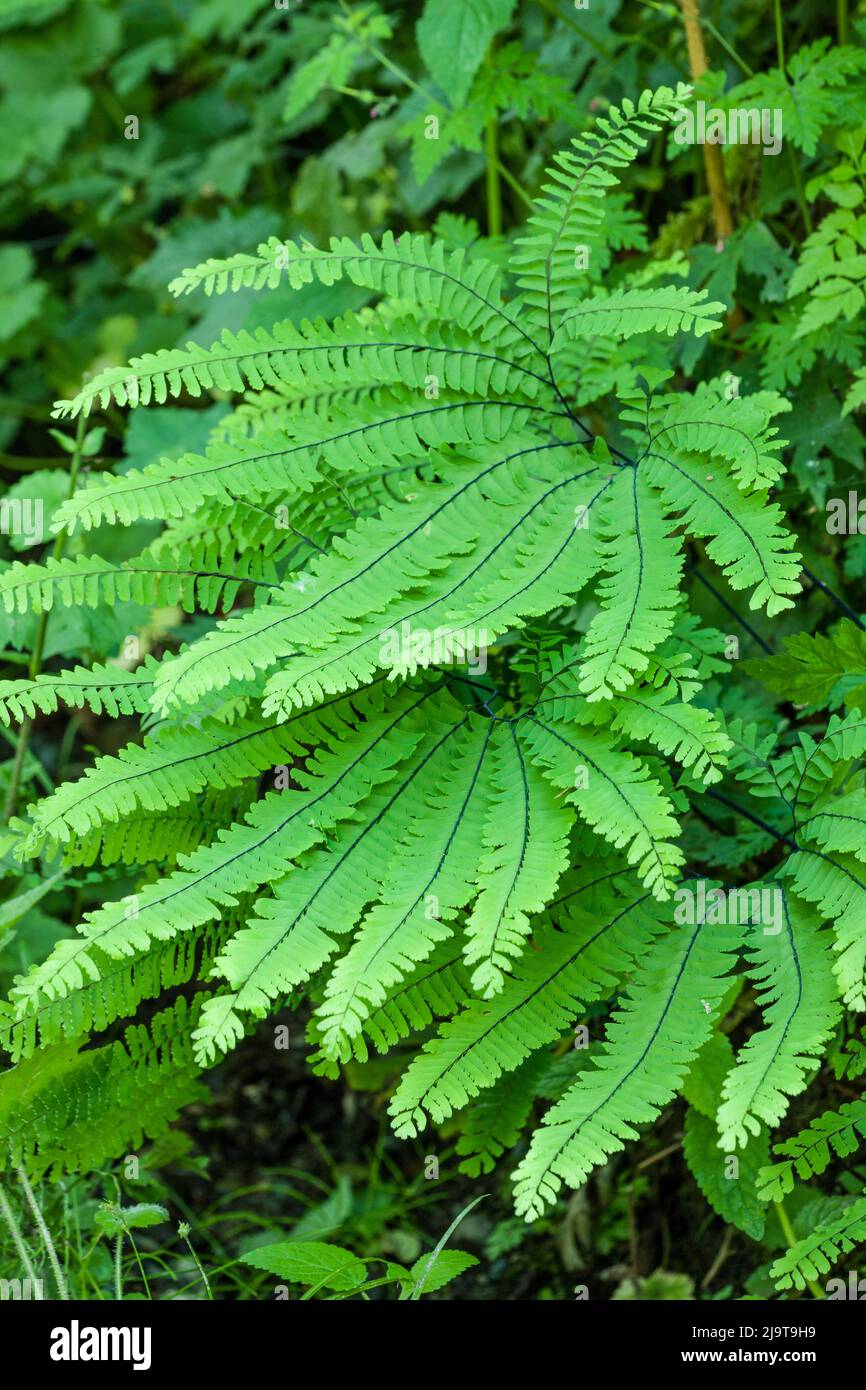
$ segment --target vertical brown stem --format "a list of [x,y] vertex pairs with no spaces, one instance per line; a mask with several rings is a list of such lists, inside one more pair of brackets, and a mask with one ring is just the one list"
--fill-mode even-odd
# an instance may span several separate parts
[[[734,224],[725,177],[721,147],[714,144],[704,144],[702,148],[707,181],[711,198],[716,239],[723,241],[733,234]],[[708,67],[700,19],[699,0],[679,0],[684,23],[692,79],[697,80],[706,72]]]

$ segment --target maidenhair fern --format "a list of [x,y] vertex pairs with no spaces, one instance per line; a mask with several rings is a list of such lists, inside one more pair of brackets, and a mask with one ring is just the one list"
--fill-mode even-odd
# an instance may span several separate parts
[[[725,716],[706,684],[730,669],[722,637],[687,610],[687,579],[698,561],[771,617],[795,605],[800,559],[772,490],[785,470],[778,421],[791,405],[773,390],[732,397],[721,380],[686,391],[672,384],[682,338],[718,330],[728,307],[684,285],[678,260],[642,272],[612,257],[613,237],[643,235],[617,188],[620,174],[675,117],[688,91],[661,89],[612,109],[557,159],[509,262],[418,234],[333,240],[328,248],[277,240],[182,272],[175,294],[352,283],[365,305],[334,320],[287,322],[151,354],[97,374],[57,416],[219,392],[239,397],[203,451],[87,481],[60,507],[54,525],[76,533],[157,520],[160,536],[130,560],[103,559],[96,550],[0,573],[0,600],[10,614],[131,599],[198,614],[188,645],[157,659],[54,673],[0,685],[0,717],[8,722],[69,707],[143,718],[144,737],[56,790],[12,824],[20,858],[61,856],[66,869],[118,861],[139,866],[137,891],[86,913],[77,930],[17,981],[0,1012],[0,1037],[14,1064],[0,1081],[4,1160],[38,1170],[92,1167],[169,1122],[197,1088],[197,1075],[288,1001],[311,1000],[313,1065],[324,1074],[400,1046],[390,1114],[401,1137],[458,1115],[465,1171],[479,1174],[517,1144],[516,1210],[532,1219],[638,1135],[680,1091],[690,1103],[684,1151],[704,1192],[725,1218],[759,1234],[766,1203],[856,1144],[866,1129],[860,1109],[817,1121],[769,1163],[768,1136],[811,1080],[843,1011],[866,1004],[866,796],[858,763],[866,750],[866,721],[855,706],[813,733],[764,730]],[[726,890],[693,874],[682,823],[691,807],[734,837],[756,832],[784,853],[765,878],[743,887],[765,911],[730,910]],[[783,1287],[866,1235],[861,1201],[843,1219],[776,1264]],[[556,1085],[548,1080],[590,1008],[607,1026]],[[180,1000],[96,1049],[82,1045],[172,988]],[[753,1005],[734,1049],[723,1026],[744,986]],[[731,1196],[726,1165],[740,1155],[742,1188]],[[556,1098],[530,1133],[541,1095]],[[776,661],[813,661],[806,647]]]

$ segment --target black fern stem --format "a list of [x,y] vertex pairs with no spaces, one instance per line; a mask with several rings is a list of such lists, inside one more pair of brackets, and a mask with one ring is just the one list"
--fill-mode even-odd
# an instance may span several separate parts
[[803,565],[801,570],[810,582],[828,596],[835,605],[862,630],[866,631],[866,626],[859,616],[842,597],[833,590],[822,580]]

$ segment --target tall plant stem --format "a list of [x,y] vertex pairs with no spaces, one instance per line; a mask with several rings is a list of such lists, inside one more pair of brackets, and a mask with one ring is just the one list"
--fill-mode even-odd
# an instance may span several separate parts
[[125,1226],[125,1234],[128,1236],[144,1287],[147,1299],[152,1301],[152,1295],[142,1261],[130,1228]]
[[0,1210],[8,1227],[26,1278],[30,1280],[32,1285],[39,1284],[35,1268],[17,1222],[14,1212],[4,1189],[0,1185]]
[[805,196],[801,173],[793,147],[789,143],[788,148],[788,155],[797,194],[797,200],[805,230],[810,236],[813,230],[813,222]]
[[[715,233],[718,240],[725,241],[734,233],[734,223],[726,181],[721,146],[705,143],[702,147],[705,171],[712,204]],[[679,0],[683,18],[692,79],[697,82],[707,71],[708,67],[700,16],[698,0]]]
[[69,1296],[64,1276],[57,1253],[43,1214],[24,1169],[18,1168],[18,1175],[22,1188],[38,1229],[52,1269],[57,1287],[59,1300],[68,1300]]
[[207,1298],[213,1300],[213,1295],[210,1283],[207,1275],[195,1250],[189,1238],[189,1235],[182,1225],[180,1233],[186,1244],[188,1249],[205,1287]]
[[488,226],[488,236],[493,237],[500,236],[502,231],[501,189],[497,145],[497,131],[495,119],[488,122],[485,131],[486,175]]
[[[18,739],[3,816],[3,824],[7,823],[15,811],[24,763],[34,721],[29,718],[24,720],[19,730]],[[82,411],[78,417],[74,448],[71,457],[68,486],[66,496],[68,500],[74,494],[80,469],[85,426],[85,415]],[[49,614],[49,610],[45,609],[40,617],[36,638],[28,669],[29,679],[34,680],[41,670]],[[57,534],[51,556],[57,561],[62,557],[68,533],[66,527]]]
[[[485,133],[486,183],[487,203],[488,233],[489,237],[499,237],[502,232],[502,210],[497,120],[495,113],[486,124]],[[490,65],[492,48],[488,51],[486,62]]]
[[754,77],[754,72],[731,44],[709,19],[703,17],[702,21],[703,25],[737,65],[747,79]]
[[508,168],[502,163],[501,159],[497,159],[497,168],[500,175],[516,194],[525,204],[528,208],[532,209],[533,205],[532,198]]
[[[375,44],[365,37],[355,34],[357,41],[388,70],[408,87],[420,95],[430,104],[437,105],[436,99],[416,82],[404,69],[391,59]],[[346,0],[339,0],[340,6],[346,17],[351,17],[352,11]]]
[[780,0],[774,0],[774,15],[776,39],[778,65],[783,75],[785,75],[785,57],[783,33],[781,6]]
[[[789,162],[796,191],[797,199],[806,232],[811,235],[813,228],[811,216],[805,196],[800,169],[793,148],[789,142],[787,148]],[[782,19],[781,0],[774,0],[774,15],[778,65],[784,81],[788,85]]]

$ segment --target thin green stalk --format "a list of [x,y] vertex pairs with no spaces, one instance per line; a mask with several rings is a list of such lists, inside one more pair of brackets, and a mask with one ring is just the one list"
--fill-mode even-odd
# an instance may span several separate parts
[[188,1223],[181,1223],[179,1227],[179,1233],[184,1241],[198,1270],[205,1287],[208,1299],[213,1299],[213,1293],[207,1275],[189,1238],[189,1232],[190,1228]]
[[837,0],[837,32],[839,45],[843,45],[847,43],[848,39],[848,5],[847,0]]
[[14,1245],[26,1277],[31,1281],[31,1285],[38,1282],[35,1268],[17,1222],[14,1212],[4,1189],[0,1185],[0,1212],[3,1216],[9,1229]]
[[52,1269],[57,1287],[59,1299],[66,1301],[69,1297],[65,1279],[56,1250],[43,1214],[26,1174],[23,1168],[18,1168],[17,1173],[27,1201],[31,1209]]
[[[491,182],[495,182],[497,186],[496,198],[499,211],[499,226],[496,233],[488,227],[490,235],[501,235],[501,195],[497,184],[500,175],[528,207],[532,207],[532,198],[499,159],[496,124],[493,120],[488,125],[486,135],[488,208],[490,208]],[[406,72],[402,67],[390,59],[378,46],[363,37],[361,42],[366,50],[407,87],[432,105],[439,105],[438,101]],[[351,12],[349,6],[341,0],[341,7],[348,16]],[[552,5],[547,5],[551,12],[562,18]]]
[[500,175],[509,186],[530,209],[533,205],[533,201],[531,197],[516,178],[498,158],[497,160],[497,168]]
[[115,1297],[116,1301],[122,1301],[123,1296],[122,1289],[122,1232],[118,1232],[116,1239],[115,1248],[114,1273],[115,1273]]
[[434,1264],[439,1253],[446,1245],[451,1236],[466,1216],[489,1194],[484,1193],[474,1199],[459,1212],[438,1242],[420,1270],[417,1280],[410,1294],[410,1300],[415,1301],[419,1300],[431,1269]]
[[797,194],[797,199],[806,232],[811,235],[813,229],[813,223],[806,199],[800,171],[796,156],[792,145],[788,144],[788,155]]
[[[811,216],[806,200],[799,165],[792,145],[788,142],[787,151],[798,202],[806,234],[811,234],[813,227]],[[774,0],[774,12],[778,65],[784,81],[790,85],[786,70],[786,64],[782,21],[781,0]]]
[[423,97],[427,101],[432,103],[435,99],[427,92],[407,73],[398,65],[391,60],[375,45],[366,40],[363,40],[365,46],[371,54],[377,58],[382,64],[386,68],[411,89]]
[[774,0],[774,10],[778,65],[784,77],[786,71],[781,6],[781,0]]
[[723,35],[710,20],[703,16],[702,21],[703,25],[737,65],[747,78],[753,78],[754,72]]
[[[495,112],[487,122],[485,128],[486,195],[488,226],[488,236],[499,237],[502,233],[502,203],[500,173],[501,166],[499,157],[497,116]],[[495,38],[488,48],[485,58],[485,67],[491,68]]]
[[147,1298],[152,1301],[152,1294],[150,1288],[140,1256],[131,1231],[127,1226],[124,1231],[128,1235],[139,1270]]
[[[7,823],[15,812],[22,772],[33,724],[33,719],[26,719],[20,727],[16,751],[11,772],[9,787],[3,815],[3,824]],[[67,501],[74,494],[80,469],[86,420],[83,410],[78,418],[74,449],[71,457]],[[41,670],[49,614],[49,610],[45,609],[40,617],[35,644],[29,666],[29,679],[34,680]],[[57,561],[62,557],[68,533],[64,527],[57,535],[51,556]]]
[[[363,47],[394,75],[407,86],[421,96],[429,103],[438,104],[433,97],[420,86],[407,72],[394,62],[376,45],[356,32],[354,36]],[[341,8],[347,17],[351,16],[351,9],[345,0],[340,0]]]
[[[796,1237],[789,1218],[782,1201],[776,1200],[773,1204],[777,1214],[784,1236],[789,1248],[793,1247],[796,1243]],[[807,1278],[805,1282],[816,1299],[824,1299],[824,1293],[813,1279]]]
[[499,168],[497,130],[497,124],[495,118],[487,122],[485,130],[486,181],[487,201],[488,233],[490,237],[502,236],[502,217],[501,188]]
[[343,85],[336,85],[330,89],[342,95],[349,96],[363,103],[369,103],[374,99],[375,93],[368,89],[360,89]]
[[[42,764],[34,756],[33,760],[32,773],[34,780],[40,783],[46,793],[50,795],[54,790],[54,784]],[[4,727],[0,727],[0,737],[12,748],[13,756],[17,755],[18,749],[18,738],[17,734],[12,733]],[[25,664],[29,663],[29,658],[25,658]]]

